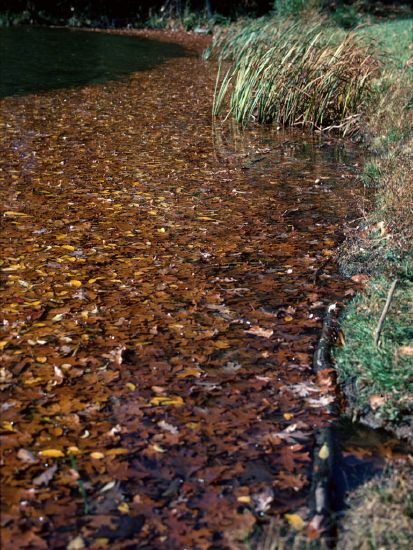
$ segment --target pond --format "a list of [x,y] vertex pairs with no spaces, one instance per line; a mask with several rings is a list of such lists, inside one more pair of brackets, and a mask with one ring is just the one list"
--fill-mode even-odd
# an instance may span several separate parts
[[20,27],[0,29],[0,96],[35,92],[94,83],[101,83],[107,80],[121,77],[133,72],[148,69],[172,57],[188,55],[184,48],[177,44],[160,42],[148,39],[97,32],[87,32],[64,29]]
[[[326,306],[333,301],[339,304],[354,292],[354,284],[339,277],[333,254],[342,237],[342,222],[355,216],[364,198],[353,176],[358,151],[336,139],[292,131],[253,127],[243,132],[229,124],[217,128],[210,121],[215,69],[193,53],[203,48],[199,38],[189,56],[182,56],[183,47],[145,43],[145,64],[128,65],[144,42],[97,34],[43,31],[45,43],[60,37],[50,83],[45,65],[31,84],[16,66],[16,92],[39,90],[42,82],[49,92],[5,97],[0,103],[2,113],[0,190],[2,209],[2,318],[3,466],[7,548],[65,548],[116,544],[116,548],[240,548],[275,516],[291,512],[306,516],[315,433],[331,422],[328,406],[334,399],[330,377],[315,377],[312,360]],[[70,81],[55,79],[60,54],[66,68],[74,38],[85,59],[72,64]],[[119,76],[117,65],[128,71],[128,79],[106,80],[109,75]],[[186,35],[180,40],[191,49],[195,42]],[[32,58],[44,56],[44,42]]]

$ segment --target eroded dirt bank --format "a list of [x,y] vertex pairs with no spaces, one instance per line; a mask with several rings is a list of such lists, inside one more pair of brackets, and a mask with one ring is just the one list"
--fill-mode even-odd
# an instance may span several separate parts
[[122,82],[2,100],[1,177],[2,213],[2,448],[5,548],[62,548],[74,540],[94,548],[110,544],[114,548],[239,548],[260,520],[289,511],[305,515],[314,432],[328,420],[326,405],[332,400],[329,378],[316,381],[310,367],[326,303],[342,299],[349,288],[328,260],[341,234],[340,225],[355,209],[354,186],[339,146],[324,144],[301,134],[251,130],[241,137],[228,130],[213,132],[210,119],[213,79],[212,68],[195,57],[174,59]]

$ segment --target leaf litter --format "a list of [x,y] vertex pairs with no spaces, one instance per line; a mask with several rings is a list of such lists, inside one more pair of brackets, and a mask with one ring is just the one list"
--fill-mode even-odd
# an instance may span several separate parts
[[[4,548],[125,548],[241,548],[256,526],[277,514],[284,515],[296,530],[304,527],[302,515],[309,489],[309,468],[316,430],[330,420],[325,407],[332,399],[330,383],[320,385],[311,371],[311,358],[321,326],[322,311],[330,301],[340,302],[355,283],[341,281],[333,263],[324,261],[341,237],[340,224],[360,199],[348,173],[340,147],[297,132],[252,129],[241,135],[227,127],[211,134],[210,111],[214,76],[196,56],[175,59],[123,81],[2,100],[3,128],[1,140],[2,310],[1,342],[3,535]],[[251,162],[265,148],[266,156],[258,163]],[[318,178],[330,182],[321,188],[314,183]]]

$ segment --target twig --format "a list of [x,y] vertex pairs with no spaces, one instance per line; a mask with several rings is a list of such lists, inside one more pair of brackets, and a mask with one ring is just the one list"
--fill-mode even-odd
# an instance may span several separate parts
[[383,323],[384,321],[390,306],[398,280],[396,277],[393,282],[388,292],[387,298],[379,320],[376,328],[374,332],[374,342],[377,347],[379,342],[379,341]]

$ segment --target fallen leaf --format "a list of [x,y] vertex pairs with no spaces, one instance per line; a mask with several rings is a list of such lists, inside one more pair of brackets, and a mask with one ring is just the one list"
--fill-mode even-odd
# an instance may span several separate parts
[[301,517],[297,514],[285,514],[285,517],[292,528],[298,531],[302,530],[305,526],[305,523]]
[[67,550],[82,550],[87,547],[86,546],[85,542],[82,536],[80,535],[75,538],[71,540],[67,546]]
[[329,449],[327,443],[324,443],[320,449],[318,454],[319,456],[322,460],[326,460],[329,456]]
[[90,455],[91,458],[95,460],[99,460],[103,459],[105,455],[103,453],[99,452],[92,452]]
[[20,448],[17,454],[17,457],[23,462],[31,464],[38,462],[33,453],[26,449]]
[[61,450],[55,449],[46,449],[39,452],[39,455],[43,457],[58,458],[64,457],[65,455]]
[[271,329],[265,329],[258,326],[254,326],[249,329],[250,330],[244,331],[248,334],[250,334],[261,337],[270,338],[273,334],[273,330]]
[[57,470],[57,464],[54,465],[48,468],[41,474],[33,479],[32,482],[35,485],[39,485],[37,486],[44,485],[48,485],[54,476]]
[[184,401],[183,400],[180,396],[169,396],[171,397],[163,396],[157,396],[152,398],[150,402],[152,405],[159,406],[159,405],[166,406],[179,406],[177,407],[184,405]]

